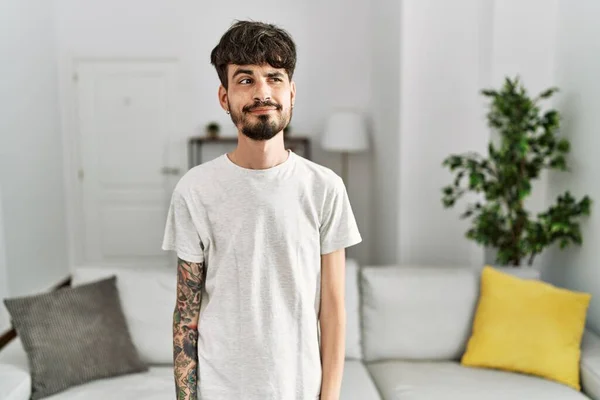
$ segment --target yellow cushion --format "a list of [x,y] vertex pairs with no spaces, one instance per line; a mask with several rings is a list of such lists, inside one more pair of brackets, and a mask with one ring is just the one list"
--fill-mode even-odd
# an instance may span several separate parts
[[580,348],[588,308],[591,298],[590,294],[563,289],[541,281],[521,279],[492,267],[487,266],[482,270],[480,296],[473,323],[472,334],[467,344],[466,350],[461,360],[461,364],[467,366],[493,368],[534,375],[565,384],[581,391],[579,376]]

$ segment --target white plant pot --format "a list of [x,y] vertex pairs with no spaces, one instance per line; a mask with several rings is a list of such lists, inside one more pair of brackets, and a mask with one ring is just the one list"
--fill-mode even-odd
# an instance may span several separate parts
[[505,273],[507,273],[523,279],[533,279],[540,280],[541,275],[540,268],[536,263],[532,266],[526,264],[518,266],[506,265],[495,265],[494,263],[496,258],[497,250],[493,248],[486,247],[484,248],[485,260],[485,264],[495,268]]

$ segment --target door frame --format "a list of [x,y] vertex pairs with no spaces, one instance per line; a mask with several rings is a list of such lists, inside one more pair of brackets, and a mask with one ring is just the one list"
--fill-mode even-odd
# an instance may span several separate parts
[[76,268],[87,265],[84,259],[84,225],[83,194],[80,176],[82,170],[81,149],[81,136],[77,103],[78,90],[76,73],[80,64],[92,62],[96,63],[109,62],[141,62],[145,63],[152,62],[170,62],[180,69],[180,59],[175,56],[150,56],[122,57],[111,55],[80,55],[68,53],[58,59],[58,82],[63,154],[63,165],[65,209],[67,233],[67,252],[70,272],[73,273]]

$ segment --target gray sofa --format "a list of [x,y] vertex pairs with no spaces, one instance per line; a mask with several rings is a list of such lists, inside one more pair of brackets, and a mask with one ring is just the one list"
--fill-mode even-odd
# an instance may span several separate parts
[[[390,266],[370,266],[361,268],[352,260],[348,260],[346,286],[347,331],[346,336],[346,360],[340,400],[419,400],[448,399],[473,400],[555,400],[600,399],[600,338],[586,330],[582,346],[581,375],[583,392],[579,392],[561,384],[533,376],[488,369],[462,367],[459,362],[469,336],[478,295],[480,270],[460,267]],[[149,372],[96,381],[73,388],[48,398],[52,400],[143,399],[147,400],[170,399],[175,397],[171,361],[171,340],[170,323],[175,287],[172,269],[150,270],[133,270],[129,268],[80,268],[74,273],[73,285],[117,273],[119,291],[134,341],[142,356],[151,366]],[[26,400],[29,395],[29,379],[26,356],[17,338],[0,352],[0,400]]]

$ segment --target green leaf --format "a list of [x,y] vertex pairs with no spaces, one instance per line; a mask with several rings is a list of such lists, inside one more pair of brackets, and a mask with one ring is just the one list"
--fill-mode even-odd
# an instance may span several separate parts
[[519,200],[522,200],[529,196],[531,193],[531,187],[528,187],[524,188],[520,188],[519,191]]
[[453,199],[444,198],[443,201],[443,203],[444,207],[449,208],[454,206],[455,202],[455,200]]
[[545,113],[545,114],[542,119],[543,124],[546,129],[551,128],[557,125],[559,120],[558,112],[555,110],[550,110]]
[[473,211],[472,210],[468,210],[466,211],[460,215],[460,217],[461,219],[465,219],[473,215]]
[[460,182],[463,177],[464,177],[465,173],[465,171],[460,171],[456,176],[454,182],[454,186],[458,187],[460,186]]
[[559,90],[558,89],[558,88],[553,87],[546,90],[539,95],[540,98],[545,99],[549,98],[550,97]]
[[557,143],[556,148],[557,150],[563,153],[565,153],[569,152],[570,148],[570,144],[568,140],[564,139],[562,139]]
[[471,173],[469,177],[469,188],[472,189],[479,187],[483,180],[483,176],[481,174],[477,173]]
[[529,151],[529,147],[528,138],[526,137],[522,137],[519,142],[519,149],[521,153],[521,154],[525,154]]
[[584,215],[589,216],[591,212],[592,201],[588,196],[584,196],[584,197],[579,204],[580,212]]
[[556,155],[550,162],[550,166],[553,168],[561,170],[565,170],[566,168],[566,160],[564,156],[562,155]]

